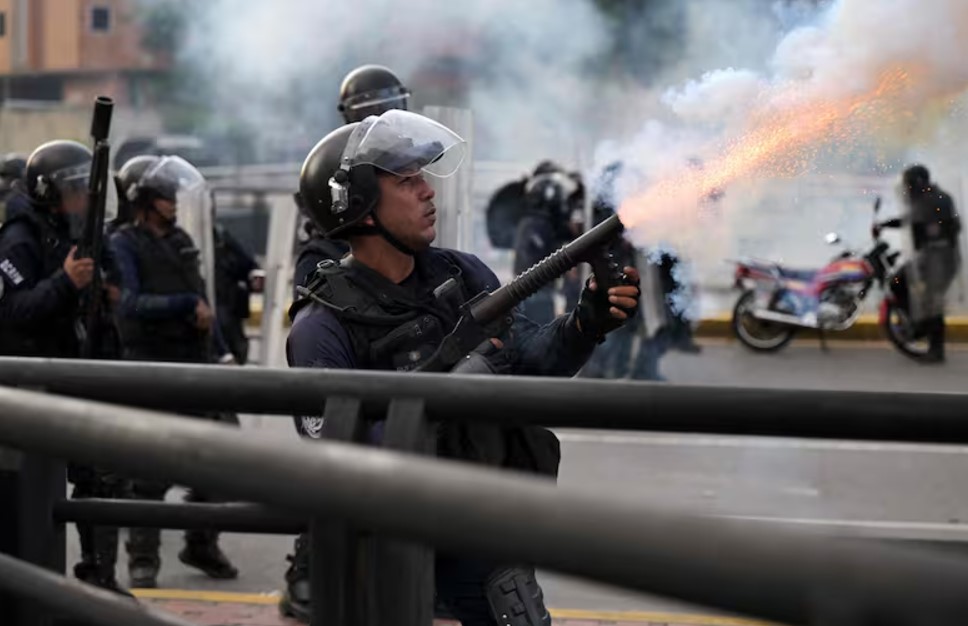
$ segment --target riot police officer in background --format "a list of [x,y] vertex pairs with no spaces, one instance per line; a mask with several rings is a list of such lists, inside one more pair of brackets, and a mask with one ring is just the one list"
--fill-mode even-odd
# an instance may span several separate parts
[[944,362],[945,323],[944,318],[945,295],[958,272],[961,261],[959,242],[961,223],[952,197],[932,181],[927,167],[918,164],[906,168],[902,174],[899,191],[907,211],[904,216],[880,223],[874,229],[908,227],[914,256],[908,263],[907,276],[911,317],[918,336],[927,336],[929,347],[921,362]]
[[[574,213],[583,214],[584,188],[579,174],[566,172],[561,166],[551,161],[544,161],[538,165],[524,187],[526,213],[518,224],[514,246],[514,273],[518,275],[532,266],[580,233],[581,220],[573,219]],[[548,323],[554,318],[555,312],[554,298],[555,286],[547,286],[524,302],[521,310],[527,317],[540,324]]]
[[[15,190],[16,209],[0,229],[0,355],[75,358],[80,356],[81,340],[78,329],[82,298],[95,296],[83,292],[92,282],[95,265],[91,258],[76,258],[77,244],[88,207],[88,191],[92,154],[84,145],[71,141],[52,141],[39,146],[27,159],[22,189]],[[75,575],[83,581],[122,593],[114,574],[118,545],[118,529],[78,524],[82,561],[74,566]],[[125,495],[126,481],[111,473],[70,463],[67,474],[74,486],[72,498],[116,498]],[[116,335],[105,332],[102,338],[116,340]]]
[[243,365],[247,362],[249,344],[244,328],[244,321],[250,316],[249,295],[254,291],[261,291],[261,278],[255,274],[260,268],[254,258],[228,230],[220,226],[215,226],[213,238],[215,250],[216,320],[222,336],[236,363]]
[[[371,115],[378,115],[390,109],[407,110],[411,93],[391,70],[383,66],[369,64],[355,68],[344,77],[339,90],[338,109],[347,124],[361,121]],[[314,225],[312,219],[303,208],[301,199],[297,194],[296,201],[305,220],[306,240],[299,249],[293,283],[294,289],[303,285],[321,260],[341,260],[349,251],[345,242],[337,240],[326,240]]]
[[[199,251],[189,235],[176,225],[177,213],[207,201],[208,191],[203,177],[194,167],[178,157],[148,157],[141,161],[127,164],[119,174],[119,182],[134,211],[134,221],[119,228],[111,240],[122,276],[120,316],[126,359],[210,364],[215,356],[213,345],[214,314],[205,298],[205,285],[199,269]],[[182,562],[203,571],[213,578],[235,578],[239,573],[220,550],[216,531],[186,531],[185,547],[178,555]],[[129,529],[129,571],[132,587],[154,587],[160,567],[160,533],[159,529]],[[134,480],[131,491],[135,498],[161,500],[171,485],[151,480]],[[188,500],[209,501],[201,494],[190,490]]]
[[[326,236],[348,239],[352,255],[343,261],[322,264],[309,284],[310,295],[295,303],[290,313],[294,323],[286,346],[289,366],[408,371],[420,366],[458,322],[461,304],[475,295],[499,287],[495,274],[473,255],[430,246],[436,236],[434,191],[424,177],[453,175],[463,159],[464,141],[446,127],[414,113],[393,110],[332,132],[318,143],[303,163],[299,191],[316,224]],[[606,333],[621,325],[637,308],[636,270],[626,267],[631,283],[599,295],[593,284],[586,288],[576,310],[541,327],[517,313],[509,331],[483,344],[465,364],[474,363],[496,373],[573,376]],[[532,568],[437,554],[437,595],[464,626],[551,624]],[[511,428],[456,424],[440,430],[439,456],[556,477],[560,450],[552,432],[538,428]],[[319,438],[322,424],[319,417],[297,418],[297,428],[303,436]],[[371,440],[378,444],[380,430],[374,429]]]
[[0,223],[6,219],[6,204],[7,200],[15,191],[15,184],[20,182],[23,178],[26,165],[26,159],[23,155],[15,153],[10,153],[3,156],[0,160]]

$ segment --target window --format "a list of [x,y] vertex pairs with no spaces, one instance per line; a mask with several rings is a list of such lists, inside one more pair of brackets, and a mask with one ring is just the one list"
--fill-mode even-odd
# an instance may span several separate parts
[[0,38],[5,37],[6,35],[6,12],[0,12]]
[[110,30],[111,24],[111,16],[109,7],[100,6],[91,8],[91,30],[97,32],[106,32]]

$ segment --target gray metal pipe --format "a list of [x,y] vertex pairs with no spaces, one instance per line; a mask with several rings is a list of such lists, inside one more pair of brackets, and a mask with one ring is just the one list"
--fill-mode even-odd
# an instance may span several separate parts
[[892,441],[968,444],[968,394],[863,392],[819,390],[785,390],[517,377],[464,376],[445,374],[402,374],[386,372],[244,368],[228,366],[0,358],[0,384],[44,388],[54,393],[163,410],[213,410],[277,414],[321,414],[327,396],[361,397],[364,411],[371,416],[383,415],[392,398],[422,398],[430,419],[441,420],[460,418],[517,425],[532,424],[561,427]]
[[600,493],[558,489],[549,481],[455,463],[337,443],[266,441],[217,424],[12,389],[0,389],[0,442],[25,449],[173,481],[238,498],[258,501],[308,515],[341,517],[366,530],[423,542],[444,551],[471,554],[501,562],[524,562],[625,587],[789,624],[839,623],[961,625],[968,614],[968,562],[924,551],[810,536],[679,514],[603,497]]
[[296,534],[307,531],[308,523],[306,519],[258,504],[237,502],[231,503],[180,503],[126,500],[97,499],[59,500],[54,505],[54,517],[58,522],[85,523],[108,526],[216,530],[226,532],[272,534]]
[[193,626],[190,623],[143,605],[122,596],[58,575],[53,572],[0,553],[0,588],[49,608],[54,614],[77,619],[98,626]]

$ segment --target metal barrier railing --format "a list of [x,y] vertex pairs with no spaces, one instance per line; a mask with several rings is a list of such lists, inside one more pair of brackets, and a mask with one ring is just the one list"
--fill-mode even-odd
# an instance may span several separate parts
[[546,378],[463,376],[447,374],[401,375],[389,372],[247,368],[208,365],[0,358],[0,384],[43,388],[53,393],[162,410],[213,410],[269,414],[318,415],[331,397],[359,398],[364,415],[382,419],[393,399],[420,398],[430,419],[441,421],[460,419],[503,424],[673,432],[968,444],[968,394],[762,389],[713,386],[695,386]]
[[[182,484],[270,505],[216,505],[208,511],[244,528],[288,530],[301,516],[313,530],[314,615],[326,615],[326,624],[382,623],[355,614],[360,599],[385,609],[394,624],[429,624],[432,579],[411,566],[429,554],[425,546],[513,562],[525,562],[638,590],[790,624],[961,623],[968,612],[968,562],[931,552],[817,537],[665,512],[557,488],[547,482],[460,464],[335,443],[263,442],[233,428],[149,412],[11,389],[0,389],[0,442],[22,450],[114,468],[131,474],[160,476]],[[278,402],[258,405],[279,413],[285,389],[311,388],[313,393],[300,392],[293,406],[325,406],[328,435],[347,441],[359,436],[366,415],[385,410],[387,447],[414,450],[428,439],[427,417],[446,418],[447,412],[474,406],[459,417],[511,421],[548,403],[556,411],[565,389],[579,387],[590,399],[573,392],[566,397],[587,409],[608,400],[609,425],[645,423],[641,413],[673,407],[675,394],[656,393],[661,387],[574,381],[548,386],[552,381],[339,372],[259,371],[245,369],[17,360],[21,377],[12,381],[11,359],[0,359],[0,382],[109,395],[96,377],[109,374],[120,389],[136,384],[142,401],[161,402],[148,385],[198,391],[193,409],[223,394],[219,409],[237,409],[261,389]],[[395,538],[374,542],[411,580],[407,593],[393,592],[402,580],[376,581],[355,588],[350,547],[362,532]],[[917,422],[940,417],[958,437],[954,413],[967,402],[963,396],[896,394],[887,418],[890,433],[918,433],[904,418],[903,409],[918,411]],[[143,503],[106,503],[119,508],[114,518],[95,502],[51,502],[37,506],[51,517],[135,523],[151,510]],[[716,410],[732,419],[756,403],[751,391],[702,389],[718,396]],[[856,429],[874,439],[876,432],[859,396],[846,395],[849,404],[834,407],[864,426]],[[734,429],[751,435],[766,423],[766,411],[753,409],[754,420]],[[771,395],[772,409],[788,419],[783,409],[797,393]],[[0,566],[0,588],[24,592],[6,576]],[[679,394],[689,407],[699,407],[694,389]],[[483,392],[501,416],[480,410]],[[840,436],[828,425],[813,436]],[[562,409],[566,418],[578,422],[575,407]],[[821,391],[813,406],[821,407],[831,399]],[[235,393],[226,387],[229,374],[236,376]],[[818,418],[832,425],[839,417],[829,413]],[[688,421],[683,430],[714,421]],[[165,508],[185,520],[196,515]]]

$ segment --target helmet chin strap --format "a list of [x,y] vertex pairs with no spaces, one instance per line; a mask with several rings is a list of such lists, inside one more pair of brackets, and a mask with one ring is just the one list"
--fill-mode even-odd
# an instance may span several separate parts
[[382,237],[395,248],[404,254],[411,256],[415,256],[416,252],[408,246],[402,242],[395,236],[380,222],[375,213],[370,213],[373,220],[373,226],[364,225],[360,225],[356,231],[362,234],[376,234]]

